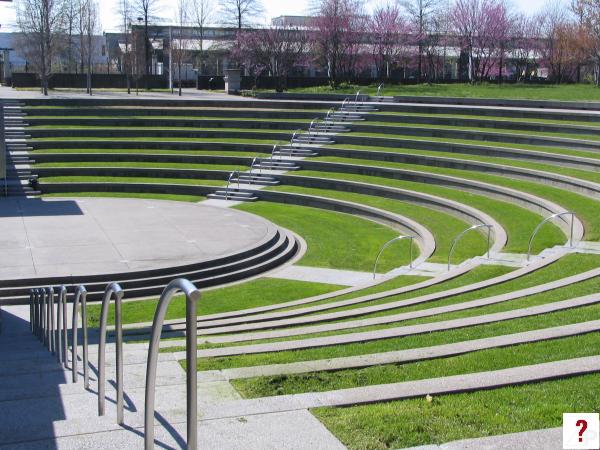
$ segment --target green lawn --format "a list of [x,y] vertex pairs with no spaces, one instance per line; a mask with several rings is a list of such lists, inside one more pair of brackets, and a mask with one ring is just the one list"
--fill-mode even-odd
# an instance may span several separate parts
[[559,380],[476,392],[435,397],[431,403],[422,398],[343,408],[326,408],[311,410],[347,447],[353,450],[378,450],[402,448],[428,444],[439,444],[455,440],[488,436],[561,426],[563,412],[600,412],[600,398],[589,393],[596,392],[600,379],[600,373]]
[[[443,212],[406,202],[373,196],[330,190],[292,186],[280,186],[267,189],[285,192],[317,196],[353,202],[370,206],[405,216],[416,221],[427,228],[434,236],[436,243],[436,248],[429,262],[446,263],[452,240],[461,232],[471,226],[462,220]],[[461,262],[468,258],[483,254],[486,249],[486,243],[482,235],[478,233],[470,233],[465,235],[461,242],[465,244],[457,246],[452,258],[452,264]]]
[[[341,286],[307,282],[269,278],[261,278],[240,284],[204,291],[198,305],[198,315],[205,315],[239,310],[285,302],[335,291],[342,288]],[[124,302],[122,306],[123,322],[127,323],[152,322],[158,299]],[[185,297],[177,296],[172,302],[167,312],[166,319],[176,319],[185,317]],[[90,304],[88,307],[90,326],[97,327],[99,322],[100,304]],[[114,324],[114,304],[111,304],[108,322]]]
[[[382,91],[382,95],[391,96],[401,95],[414,96],[459,97],[510,99],[557,100],[572,101],[600,101],[600,90],[591,84],[555,85],[504,84],[481,83],[472,85],[467,83],[453,83],[450,84],[387,85]],[[297,89],[290,90],[290,92],[332,93],[341,93],[354,94],[359,90],[364,94],[374,95],[377,90],[377,83],[369,86],[344,85],[337,89],[332,89],[328,86]]]
[[[307,242],[308,251],[298,264],[308,266],[364,271],[371,272],[380,247],[400,233],[384,225],[352,215],[310,207],[262,202],[241,204],[235,208],[264,217],[273,222],[297,233]],[[378,272],[385,272],[409,263],[409,241],[400,241],[381,256],[378,267]],[[418,257],[418,248],[413,245],[413,258]]]
[[589,334],[505,347],[482,350],[452,357],[432,359],[410,363],[377,365],[359,369],[351,369],[323,372],[313,372],[302,374],[281,375],[237,380],[232,381],[234,387],[246,398],[253,398],[309,392],[321,392],[372,385],[384,384],[473,373],[548,362],[595,355],[600,344],[600,331]]

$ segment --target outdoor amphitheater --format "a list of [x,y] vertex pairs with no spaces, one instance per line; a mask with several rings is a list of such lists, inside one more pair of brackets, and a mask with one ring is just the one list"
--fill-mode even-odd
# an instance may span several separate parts
[[0,449],[142,448],[261,449],[437,449],[562,449],[562,413],[600,411],[600,103],[559,101],[387,96],[383,86],[376,94],[260,94],[250,97],[207,94],[179,98],[169,95],[14,95],[1,101],[0,142],[6,147],[8,172],[7,198],[0,198]]

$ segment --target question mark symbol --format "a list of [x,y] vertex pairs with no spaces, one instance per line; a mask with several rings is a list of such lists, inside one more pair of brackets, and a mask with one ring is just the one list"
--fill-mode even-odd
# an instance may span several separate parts
[[587,421],[582,419],[581,419],[576,422],[576,427],[581,427],[578,434],[579,434],[579,442],[582,442],[583,440],[583,434],[587,428]]

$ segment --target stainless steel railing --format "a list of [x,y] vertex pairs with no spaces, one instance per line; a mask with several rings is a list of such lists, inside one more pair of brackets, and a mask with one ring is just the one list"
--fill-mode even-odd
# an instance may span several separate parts
[[231,182],[235,175],[237,175],[237,180],[238,190],[240,190],[240,175],[238,170],[234,171],[229,175],[226,189],[226,193],[225,196],[227,201],[229,198],[229,191]]
[[154,449],[154,423],[156,376],[160,338],[165,317],[169,304],[175,293],[182,291],[186,298],[186,377],[187,399],[187,449],[197,449],[197,317],[196,310],[198,301],[200,297],[200,291],[189,281],[185,279],[176,279],[167,285],[160,297],[154,317],[147,361],[145,395],[144,431],[145,450]]
[[87,296],[87,289],[82,285],[78,287],[74,297],[73,305],[72,328],[72,379],[74,383],[78,380],[78,325],[78,314],[79,306],[81,303],[81,306],[83,342],[83,362],[84,384],[85,389],[89,389],[88,346],[88,334],[87,311],[87,304],[86,300]]
[[465,230],[460,233],[452,242],[448,256],[447,267],[450,271],[451,263],[450,265],[452,255],[456,245],[461,238],[466,234],[471,231],[476,229],[487,228],[487,258],[490,259],[490,253],[491,235],[492,225],[486,224],[478,224],[472,226]]
[[574,222],[576,214],[570,210],[565,212],[553,214],[540,222],[536,227],[529,240],[528,245],[527,261],[531,260],[530,259],[533,241],[543,225],[553,219],[569,215],[571,216],[570,230],[569,243],[569,247],[573,247]]
[[4,191],[4,195],[8,197],[7,163],[7,148],[6,144],[5,121],[5,115],[4,106],[0,103],[0,179],[3,179]]
[[378,86],[376,96],[379,97],[381,96],[381,92],[384,87],[384,83],[382,83]]
[[116,342],[116,371],[117,393],[117,423],[123,425],[123,350],[122,327],[121,302],[124,292],[119,285],[115,283],[111,283],[106,287],[102,301],[100,321],[100,336],[98,353],[98,414],[102,417],[105,413],[105,393],[106,371],[105,357],[106,343],[106,331],[110,300],[114,294],[115,300],[115,320]]
[[373,279],[375,279],[377,266],[380,258],[385,249],[395,242],[400,241],[406,239],[410,239],[409,247],[410,255],[409,266],[412,270],[413,254],[413,242],[415,237],[411,235],[406,235],[402,236],[399,236],[390,240],[383,245],[378,254],[375,261],[373,269]]

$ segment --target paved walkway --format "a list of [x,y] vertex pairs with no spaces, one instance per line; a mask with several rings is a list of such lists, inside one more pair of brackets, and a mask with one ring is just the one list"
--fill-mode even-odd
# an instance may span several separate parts
[[322,268],[293,265],[268,275],[272,278],[275,278],[338,285],[349,286],[356,286],[363,285],[374,279],[372,273],[345,270]]
[[86,275],[124,272],[176,266],[210,260],[256,247],[276,232],[276,227],[265,219],[243,212],[181,202],[129,199],[88,198],[84,199],[30,199],[14,197],[0,200],[0,251],[3,255],[0,265],[0,279],[34,278],[40,276]]
[[438,445],[427,445],[415,447],[406,450],[536,450],[540,449],[549,450],[562,450],[562,428],[552,428],[548,429],[536,430],[523,432],[479,438],[455,441]]

